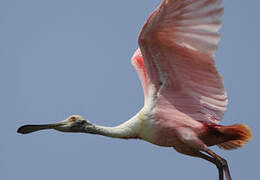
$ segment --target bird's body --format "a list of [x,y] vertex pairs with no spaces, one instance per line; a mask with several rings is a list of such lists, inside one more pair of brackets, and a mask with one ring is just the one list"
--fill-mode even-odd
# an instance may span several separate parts
[[227,126],[218,125],[222,117],[227,105],[227,96],[221,76],[218,72],[214,60],[214,56],[220,37],[218,31],[221,26],[221,17],[223,13],[223,9],[221,6],[221,0],[163,0],[161,4],[155,10],[145,23],[139,35],[138,40],[139,47],[134,54],[131,60],[132,64],[136,70],[141,82],[143,88],[145,99],[144,106],[140,112],[124,123],[115,127],[107,127],[95,125],[86,120],[82,117],[77,115],[72,116],[61,122],[52,124],[40,125],[25,125],[18,129],[19,132],[24,134],[44,129],[54,129],[64,132],[81,132],[94,134],[98,134],[110,137],[127,139],[131,138],[135,138],[144,140],[160,146],[172,147],[181,153],[202,158],[207,160],[215,164],[219,171],[219,179],[223,180],[223,169],[227,180],[231,180],[231,178],[227,164],[225,160],[210,150],[208,146],[217,145],[224,149],[234,149],[242,146],[249,141],[252,136],[251,130],[246,125],[238,124]]

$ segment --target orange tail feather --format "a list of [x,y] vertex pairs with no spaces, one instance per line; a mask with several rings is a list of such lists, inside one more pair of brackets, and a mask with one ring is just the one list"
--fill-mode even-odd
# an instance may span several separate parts
[[251,140],[252,136],[252,132],[250,128],[246,125],[242,124],[234,124],[236,125],[226,126],[222,126],[217,130],[229,139],[228,141],[218,144],[216,145],[220,148],[227,150],[235,149],[241,147],[245,144]]

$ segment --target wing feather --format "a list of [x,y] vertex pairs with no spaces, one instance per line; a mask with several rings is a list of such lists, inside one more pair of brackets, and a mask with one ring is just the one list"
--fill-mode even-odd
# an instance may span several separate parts
[[135,69],[139,77],[141,84],[142,85],[145,98],[145,100],[147,99],[148,95],[148,93],[149,87],[147,87],[148,85],[148,78],[146,72],[145,66],[140,49],[138,48],[134,54],[131,60],[131,63],[132,65]]
[[[139,35],[139,44],[146,71],[145,73],[148,79],[146,89],[151,83],[156,89],[156,95],[164,84],[164,89],[160,92],[162,97],[160,101],[166,101],[170,102],[172,108],[198,121],[207,121],[217,123],[220,121],[227,106],[227,96],[223,84],[222,78],[217,70],[214,59],[214,54],[218,46],[220,35],[218,32],[221,26],[221,17],[223,13],[223,9],[221,6],[221,0],[163,0],[159,6],[152,14],[144,25]],[[161,102],[157,104],[170,104]]]

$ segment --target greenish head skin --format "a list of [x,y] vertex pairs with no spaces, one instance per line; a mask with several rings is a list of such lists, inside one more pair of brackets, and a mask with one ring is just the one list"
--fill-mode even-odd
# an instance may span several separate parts
[[53,129],[63,132],[83,132],[87,131],[85,130],[87,126],[91,126],[92,124],[87,120],[81,116],[79,115],[73,115],[69,117],[63,121],[56,123],[55,122],[56,126]]

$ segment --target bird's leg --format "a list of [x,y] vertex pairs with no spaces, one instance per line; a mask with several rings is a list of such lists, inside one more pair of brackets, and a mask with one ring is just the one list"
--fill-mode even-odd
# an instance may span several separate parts
[[215,159],[211,157],[200,152],[199,152],[197,156],[210,162],[216,165],[218,169],[219,175],[219,180],[223,180],[223,166],[219,163],[220,162]]
[[208,148],[204,148],[204,150],[202,150],[211,156],[217,161],[220,166],[221,164],[222,169],[223,167],[224,169],[226,180],[231,180],[231,177],[227,162],[226,160],[215,153],[209,149]]

